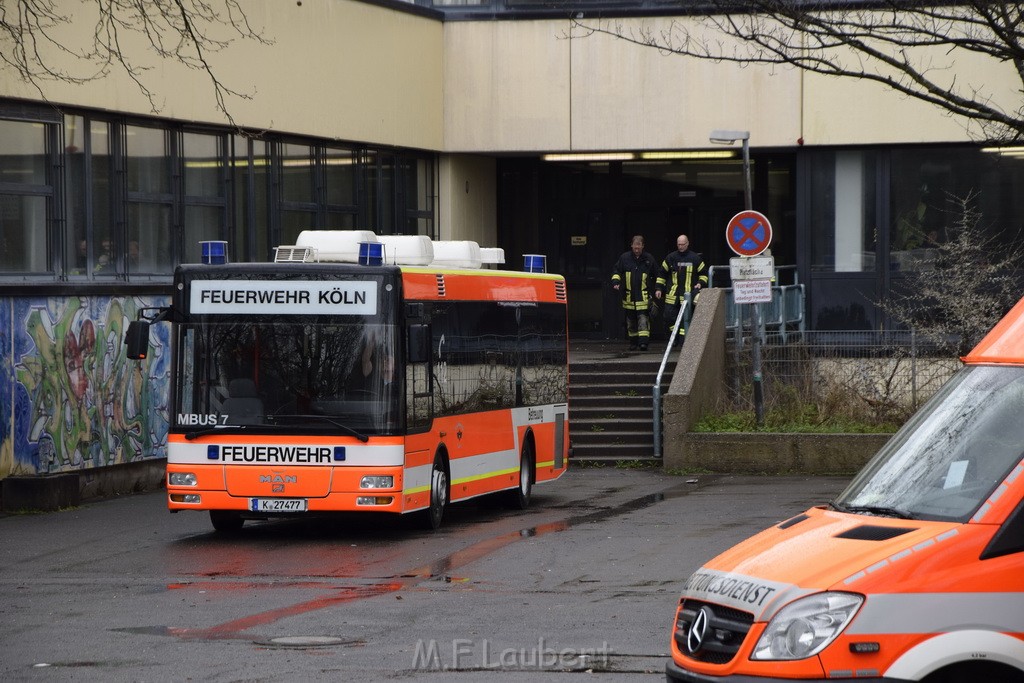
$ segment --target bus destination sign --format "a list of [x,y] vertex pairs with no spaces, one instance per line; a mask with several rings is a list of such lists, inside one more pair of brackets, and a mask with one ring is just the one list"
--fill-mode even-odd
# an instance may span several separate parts
[[377,283],[373,281],[260,281],[251,280],[193,280],[191,284],[190,309],[192,314],[262,315],[273,314],[316,315],[373,315],[377,313]]

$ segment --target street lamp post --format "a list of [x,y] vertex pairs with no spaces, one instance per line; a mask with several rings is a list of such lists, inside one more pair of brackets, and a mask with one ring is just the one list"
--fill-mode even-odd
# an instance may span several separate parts
[[[760,305],[755,303],[752,309],[752,360],[755,419],[757,427],[762,426],[764,421],[764,408],[760,338]],[[750,136],[749,131],[729,130],[713,130],[709,137],[710,143],[731,145],[738,140],[742,143],[745,209],[749,211],[753,210],[752,201],[752,186],[750,174],[749,140]],[[742,334],[741,328],[736,334]]]

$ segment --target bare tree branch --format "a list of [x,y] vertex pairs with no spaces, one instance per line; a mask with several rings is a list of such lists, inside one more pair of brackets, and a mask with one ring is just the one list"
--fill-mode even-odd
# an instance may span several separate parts
[[[852,5],[801,0],[753,0],[741,3],[730,0],[708,0],[709,13],[694,18],[693,29],[677,19],[657,34],[645,25],[631,30],[618,21],[572,19],[573,36],[603,34],[668,53],[724,62],[789,66],[818,74],[871,81],[977,123],[984,140],[1014,142],[1024,140],[1024,13],[1020,4],[973,1],[941,4],[907,0],[880,0]],[[1014,68],[1016,99],[1009,110],[994,99],[993,86],[985,81],[991,73],[980,73],[968,83],[954,69],[959,58],[977,55]]]
[[[159,113],[162,107],[155,90],[147,84],[145,58],[151,54],[133,54],[128,45],[141,37],[159,59],[176,62],[191,70],[203,72],[211,84],[217,107],[234,126],[227,104],[229,98],[251,99],[251,95],[231,87],[218,76],[209,59],[211,54],[226,50],[235,40],[245,40],[267,45],[272,43],[251,25],[240,0],[77,0],[76,8],[54,0],[4,0],[0,6],[0,61],[13,68],[22,80],[30,84],[45,98],[44,83],[49,82],[82,84],[106,78],[115,68],[124,72],[147,99],[153,113]],[[69,44],[66,39],[73,21],[84,16],[96,18],[90,38],[79,44]],[[230,29],[230,37],[216,37],[226,29]]]
[[896,319],[909,325],[937,344],[948,347],[959,355],[965,355],[981,338],[1020,298],[1020,265],[1024,259],[1024,249],[1020,245],[1019,235],[1007,236],[998,231],[986,230],[977,206],[978,192],[973,192],[964,197],[947,197],[949,209],[955,221],[947,231],[949,240],[925,250],[931,256],[928,264],[907,274],[904,288],[878,304],[880,308]]

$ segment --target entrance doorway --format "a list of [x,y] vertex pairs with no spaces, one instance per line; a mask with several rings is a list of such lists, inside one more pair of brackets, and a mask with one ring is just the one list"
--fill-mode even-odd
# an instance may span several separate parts
[[[647,249],[659,263],[675,248],[677,235],[685,232],[707,265],[727,266],[732,254],[724,238],[729,219],[744,208],[742,161],[738,158],[724,160],[678,159],[654,164],[647,162],[608,162],[552,163],[533,158],[499,159],[498,240],[511,264],[527,252],[548,254],[548,269],[566,275],[569,298],[570,335],[577,339],[620,339],[624,334],[622,310],[609,282],[614,261],[628,248],[633,234],[643,234]],[[794,235],[795,198],[792,179],[794,155],[788,154],[754,156],[754,204],[772,220],[776,235]],[[777,263],[795,263],[795,244],[772,244]]]

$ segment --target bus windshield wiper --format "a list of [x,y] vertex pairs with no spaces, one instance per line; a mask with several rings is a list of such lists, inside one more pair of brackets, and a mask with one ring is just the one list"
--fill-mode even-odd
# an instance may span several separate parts
[[875,515],[892,517],[910,520],[917,518],[910,513],[894,507],[884,506],[848,506],[844,508],[840,508],[835,506],[842,511],[854,513],[863,512]]
[[[185,438],[190,441],[203,436],[218,433],[237,433],[251,430],[272,431],[288,430],[291,426],[274,422],[266,422],[268,423],[241,425],[219,425],[185,433]],[[328,416],[311,414],[313,415],[286,415],[287,418],[316,420],[329,423],[364,443],[370,440],[368,436]],[[267,420],[275,420],[281,417],[267,416]]]
[[350,427],[327,415],[313,414],[289,414],[285,416],[268,416],[268,420],[272,418],[277,419],[284,417],[288,419],[304,419],[317,420],[328,423],[340,429],[347,434],[356,438],[365,444],[370,437]]
[[258,427],[262,428],[268,426],[276,428],[274,425],[235,425],[225,424],[184,433],[187,440],[193,440],[199,437],[215,433],[236,433],[249,430]]

